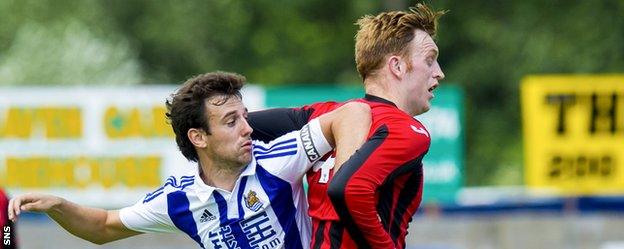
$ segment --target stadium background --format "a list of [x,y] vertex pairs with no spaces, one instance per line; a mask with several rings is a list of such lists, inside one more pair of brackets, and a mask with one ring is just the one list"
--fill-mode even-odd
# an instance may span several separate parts
[[[29,171],[8,172],[8,157],[28,154],[20,148],[29,148],[33,154],[54,153],[58,156],[87,155],[78,153],[83,144],[82,138],[49,139],[44,116],[24,138],[9,132],[23,126],[23,120],[11,121],[9,113],[36,109],[43,113],[53,113],[46,102],[80,106],[79,99],[105,99],[123,107],[159,105],[158,98],[192,75],[213,70],[235,71],[244,74],[264,99],[256,100],[257,107],[295,105],[304,98],[345,99],[359,95],[359,81],[353,60],[353,37],[357,28],[353,23],[360,16],[390,9],[404,9],[414,2],[396,0],[374,1],[86,1],[20,1],[2,0],[0,4],[0,150],[1,185],[11,194],[32,190],[27,184],[41,184]],[[531,192],[527,155],[532,147],[526,147],[527,121],[538,122],[535,116],[557,114],[543,105],[527,111],[530,104],[540,100],[522,101],[521,82],[529,75],[555,74],[570,77],[586,75],[585,81],[568,83],[577,87],[553,89],[567,93],[614,93],[615,132],[596,143],[621,156],[624,145],[624,79],[616,77],[615,83],[605,83],[599,75],[623,73],[624,63],[624,1],[478,1],[433,1],[433,7],[452,10],[441,19],[438,39],[440,62],[447,77],[443,83],[452,99],[445,102],[439,95],[433,104],[449,109],[459,127],[451,144],[444,144],[445,151],[431,149],[430,156],[452,158],[456,174],[443,185],[426,187],[430,198],[412,224],[408,244],[413,248],[624,248],[623,186],[623,165],[615,163],[615,178],[592,181],[581,192],[567,186],[567,191]],[[22,248],[50,248],[51,243],[61,248],[88,248],[89,244],[72,238],[43,216],[27,215],[17,226]],[[121,184],[120,189],[102,190],[55,186],[53,181],[37,188],[42,191],[65,194],[67,198],[107,207],[114,207],[137,198],[147,190]],[[99,248],[168,248],[172,246],[194,248],[194,244],[183,236],[145,235]],[[105,145],[120,151],[137,143],[145,143],[143,136],[131,136]],[[442,112],[430,113],[430,130],[447,123]],[[157,103],[135,102],[136,95],[156,91],[149,99],[156,99]],[[587,144],[576,142],[565,147],[583,151]],[[98,123],[98,115],[81,117],[84,122]],[[551,79],[537,78],[538,85],[554,84]],[[155,141],[158,147],[166,144],[170,139],[165,136]],[[588,122],[589,118],[578,114],[574,120]],[[595,89],[598,85],[610,85],[605,89]],[[142,155],[153,152],[143,147]],[[91,142],[94,149],[103,143]],[[551,144],[546,138],[537,143]],[[103,152],[93,149],[100,158]],[[117,197],[124,192],[128,197]],[[443,106],[450,101],[456,104]]]

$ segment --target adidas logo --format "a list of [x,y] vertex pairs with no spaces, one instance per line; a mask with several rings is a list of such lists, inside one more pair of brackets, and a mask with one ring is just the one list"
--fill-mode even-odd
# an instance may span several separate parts
[[217,218],[205,208],[201,217],[200,216],[200,221],[201,223],[214,220]]

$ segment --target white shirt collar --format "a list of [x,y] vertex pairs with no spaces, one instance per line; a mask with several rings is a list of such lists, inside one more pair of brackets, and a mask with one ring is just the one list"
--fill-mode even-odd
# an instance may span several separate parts
[[194,175],[196,184],[195,183],[194,189],[196,193],[197,196],[201,202],[205,202],[209,199],[212,194],[216,189],[217,188],[208,185],[203,181],[199,174],[200,170],[199,171],[199,165],[197,170],[196,170]]
[[250,163],[244,168],[242,174],[241,172],[241,177],[243,176],[247,176],[254,175],[256,172],[256,161],[254,157],[252,157],[252,159]]
[[[205,203],[211,196],[213,192],[217,190],[217,188],[208,185],[202,180],[199,174],[200,170],[199,165],[195,171],[194,176],[196,184],[194,186],[194,190],[197,196],[201,202]],[[245,176],[250,176],[255,174],[256,170],[256,163],[253,157],[252,160],[245,168],[241,174],[238,178],[235,188],[236,189],[240,183],[240,179]]]

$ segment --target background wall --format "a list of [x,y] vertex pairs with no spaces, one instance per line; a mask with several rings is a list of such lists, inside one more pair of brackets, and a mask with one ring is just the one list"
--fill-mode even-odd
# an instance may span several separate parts
[[[226,70],[239,72],[247,76],[250,82],[266,85],[303,84],[359,84],[353,57],[353,40],[357,27],[353,24],[360,16],[393,9],[405,9],[415,2],[403,0],[349,0],[339,1],[323,0],[289,1],[256,0],[252,1],[180,1],[116,0],[109,1],[33,0],[26,1],[2,0],[0,8],[0,85],[64,85],[87,84],[105,85],[136,84],[176,84],[193,75],[213,70]],[[458,84],[465,88],[466,132],[466,185],[513,185],[522,183],[522,150],[520,126],[519,82],[524,75],[542,73],[621,73],[624,63],[624,2],[620,0],[582,1],[553,0],[499,1],[477,0],[457,1],[430,1],[435,8],[451,10],[441,20],[437,43],[441,50],[439,61],[448,79],[441,84]]]

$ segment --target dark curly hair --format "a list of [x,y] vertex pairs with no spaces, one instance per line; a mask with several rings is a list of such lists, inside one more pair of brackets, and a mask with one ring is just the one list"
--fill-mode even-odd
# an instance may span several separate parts
[[206,115],[206,110],[205,101],[211,98],[221,98],[214,104],[219,105],[224,104],[231,97],[242,98],[240,90],[246,81],[245,77],[236,73],[222,72],[213,72],[191,77],[174,93],[166,101],[167,112],[166,117],[171,125],[176,137],[176,142],[181,152],[188,160],[198,162],[198,154],[187,135],[190,128],[200,128],[210,135],[210,128],[208,124],[208,118]]

